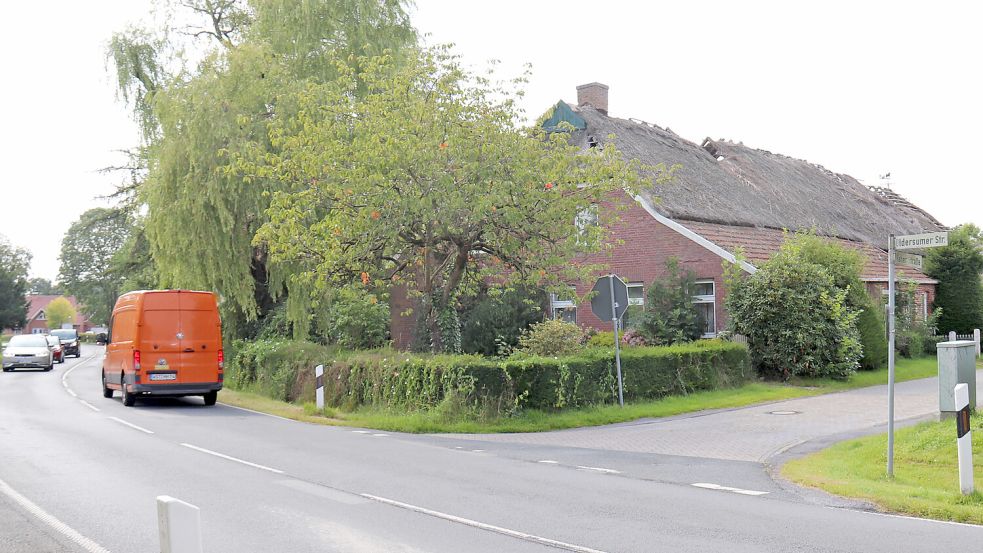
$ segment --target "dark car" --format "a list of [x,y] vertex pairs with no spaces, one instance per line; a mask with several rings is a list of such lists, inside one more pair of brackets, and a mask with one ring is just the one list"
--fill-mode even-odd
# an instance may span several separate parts
[[50,334],[59,338],[61,342],[63,350],[63,356],[73,355],[77,358],[80,357],[80,350],[79,337],[77,331],[74,329],[61,329],[57,330],[52,330]]

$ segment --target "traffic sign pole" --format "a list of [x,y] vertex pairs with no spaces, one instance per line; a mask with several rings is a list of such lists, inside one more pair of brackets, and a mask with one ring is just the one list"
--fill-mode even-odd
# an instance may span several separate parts
[[618,391],[619,405],[623,408],[623,385],[620,358],[620,342],[619,337],[617,309],[619,306],[615,296],[614,283],[614,274],[608,278],[610,290],[612,311],[612,320],[615,346],[616,360],[616,366],[618,385]]
[[892,233],[889,237],[888,262],[889,297],[888,302],[888,363],[889,367],[888,380],[888,439],[887,462],[887,475],[892,478],[894,474],[894,414],[895,392],[895,237]]

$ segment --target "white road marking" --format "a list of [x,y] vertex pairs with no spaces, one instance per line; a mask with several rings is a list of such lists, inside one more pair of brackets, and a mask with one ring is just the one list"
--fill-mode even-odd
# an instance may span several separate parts
[[380,433],[374,433],[376,434],[371,434],[375,437],[388,437],[388,434]]
[[[847,509],[860,513],[885,517],[904,519],[929,523],[952,525],[974,528],[978,530],[983,530],[983,526],[975,524],[952,521],[930,519],[911,516],[901,515],[871,511]],[[836,507],[826,507],[832,509],[841,509]]]
[[55,517],[13,489],[4,481],[0,479],[0,491],[40,520],[79,546],[88,553],[110,553],[109,551],[94,541],[84,536]]
[[150,430],[136,425],[126,421],[117,417],[110,416],[111,417],[106,417],[117,422],[124,425],[145,433],[148,434],[154,434],[154,432]]
[[371,434],[371,432],[370,431],[360,430],[354,430],[353,433],[360,434]]
[[475,449],[471,451],[477,453],[485,452],[484,451],[486,450],[480,449]]
[[80,399],[79,398],[80,403],[81,403],[87,407],[97,412],[102,411],[99,408],[84,400]]
[[768,494],[769,492],[743,489],[731,487],[710,483],[695,483],[691,486],[706,489],[725,491],[752,496],[760,496]]
[[248,412],[269,417],[283,420],[291,422],[296,422],[298,421],[281,416],[254,410],[225,403],[218,402],[223,406]]
[[190,444],[186,443],[181,443],[180,445],[188,448],[208,454],[228,460],[236,462],[259,469],[279,474],[284,474],[284,471],[240,459]]
[[385,504],[461,524],[546,546],[579,553],[604,553],[603,551],[559,541],[468,519],[381,497],[364,493],[360,496]]
[[552,460],[541,460],[537,462],[539,463],[546,464],[558,464],[558,461]]
[[577,466],[578,469],[583,470],[603,473],[608,474],[620,474],[621,472],[616,470],[599,467],[581,466]]
[[78,397],[76,393],[72,390],[69,388],[68,387],[67,392],[73,397]]

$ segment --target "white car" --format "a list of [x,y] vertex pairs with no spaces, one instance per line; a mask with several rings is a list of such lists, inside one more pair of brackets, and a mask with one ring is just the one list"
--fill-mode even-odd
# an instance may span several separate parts
[[12,337],[2,352],[2,369],[4,373],[18,368],[41,368],[46,371],[50,371],[53,367],[54,361],[54,355],[49,345],[45,335],[37,334],[17,335]]

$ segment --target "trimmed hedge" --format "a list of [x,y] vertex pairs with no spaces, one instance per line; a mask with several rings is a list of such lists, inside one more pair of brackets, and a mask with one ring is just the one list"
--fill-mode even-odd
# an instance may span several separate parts
[[[313,401],[313,366],[325,364],[325,404],[351,410],[363,405],[412,411],[444,408],[449,401],[465,409],[499,415],[509,414],[522,409],[552,410],[616,402],[617,386],[613,349],[590,349],[576,355],[561,357],[519,357],[506,360],[495,360],[473,355],[421,355],[386,350],[346,353],[308,342],[257,342],[236,344],[236,353],[227,370],[226,383],[234,388],[247,388],[283,401]],[[705,340],[666,347],[639,347],[622,350],[622,360],[625,400],[653,399],[698,391],[739,386],[754,377],[745,346],[718,340]]]

